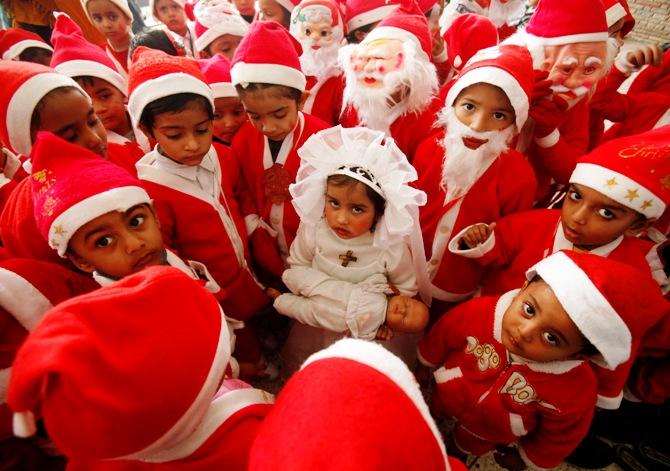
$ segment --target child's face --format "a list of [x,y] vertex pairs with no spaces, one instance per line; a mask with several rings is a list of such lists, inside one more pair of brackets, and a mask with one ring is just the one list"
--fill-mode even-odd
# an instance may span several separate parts
[[[154,138],[158,143],[163,154],[178,163],[189,166],[195,166],[199,165],[211,146],[213,126],[206,110],[198,102],[192,102],[179,112],[168,112],[159,114],[155,118],[152,133]],[[142,130],[150,137],[144,128]]]
[[259,19],[268,21],[273,20],[279,23],[283,26],[288,29],[290,25],[290,18],[287,11],[275,0],[258,0],[259,10]]
[[38,130],[51,132],[67,141],[85,148],[103,157],[107,157],[107,136],[103,125],[88,98],[80,91],[74,88],[62,93],[52,93],[43,100],[43,105],[40,111],[39,129],[31,130],[33,142]]
[[115,4],[108,0],[91,0],[87,3],[86,7],[94,25],[106,38],[112,41],[122,41],[128,38],[131,30],[132,20],[125,15]]
[[213,134],[217,137],[225,142],[230,143],[238,130],[247,119],[247,115],[239,98],[233,97],[221,97],[215,99],[215,115],[213,123]]
[[112,211],[90,221],[78,229],[69,242],[68,258],[80,269],[90,273],[97,270],[117,280],[147,267],[160,264],[163,256],[163,243],[159,224],[151,207],[145,203],[134,207],[125,212]]
[[254,16],[255,12],[254,0],[232,0],[235,7],[240,13],[241,15],[248,16]]
[[223,34],[210,43],[208,46],[209,55],[212,57],[219,53],[231,60],[242,38],[239,36],[228,34]]
[[561,220],[565,238],[576,246],[588,250],[604,245],[614,240],[629,230],[633,231],[642,229],[646,221],[635,211],[622,205],[593,189],[579,184],[571,184],[562,206]]
[[172,31],[182,36],[186,35],[187,29],[187,18],[183,7],[172,0],[157,0],[154,5],[156,11],[156,15],[159,21],[163,23]]
[[293,99],[284,96],[278,91],[272,87],[244,92],[241,96],[241,100],[251,122],[257,130],[273,141],[281,141],[292,132],[296,125],[298,117],[298,103]]
[[337,186],[329,183],[326,191],[325,218],[330,228],[342,239],[351,239],[367,233],[375,223],[375,209],[373,201],[367,195],[364,184],[359,181],[354,184]]
[[427,306],[422,302],[404,295],[398,295],[390,298],[387,305],[386,318],[386,322],[390,328],[398,332],[415,333],[423,332],[429,320],[429,311]]
[[515,113],[507,95],[499,87],[486,83],[476,83],[464,89],[454,102],[454,109],[456,117],[465,125],[474,131],[479,132],[499,131],[505,129],[515,122]]
[[525,285],[515,298],[503,315],[501,335],[503,344],[509,352],[530,360],[541,362],[548,362],[573,358],[584,349],[585,341],[581,333],[563,308],[551,289],[544,281],[536,281]]
[[123,135],[127,133],[130,127],[130,123],[126,111],[126,98],[121,91],[106,81],[95,77],[89,77],[90,81],[77,80],[78,83],[90,97],[93,103],[93,108],[107,130],[113,131]]

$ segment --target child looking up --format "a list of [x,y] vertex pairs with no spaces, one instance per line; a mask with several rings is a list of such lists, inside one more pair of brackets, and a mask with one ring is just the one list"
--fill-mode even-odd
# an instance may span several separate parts
[[285,267],[284,262],[298,228],[298,216],[289,202],[291,197],[288,190],[288,185],[294,181],[300,162],[297,151],[312,134],[328,127],[326,123],[310,115],[303,114],[300,110],[305,98],[306,79],[300,68],[299,56],[301,52],[300,44],[278,23],[270,21],[257,21],[252,24],[249,31],[236,51],[231,68],[232,83],[236,88],[250,121],[241,127],[232,144],[232,149],[239,163],[243,177],[247,184],[250,200],[244,203],[242,208],[252,245],[252,251],[259,266],[278,280]]
[[47,66],[49,66],[53,50],[41,37],[36,34],[20,28],[11,28],[0,31],[0,58],[3,60],[18,60],[38,63]]
[[105,37],[107,42],[102,46],[120,74],[127,79],[127,75],[129,62],[129,50],[130,42],[133,36],[132,31],[132,26],[133,16],[126,0],[82,0],[83,6],[90,20]]
[[197,57],[197,53],[194,34],[191,29],[188,23],[188,17],[185,10],[186,0],[150,0],[149,5],[151,13],[155,20],[163,24],[180,39],[184,47],[185,54],[190,57]]
[[249,26],[231,4],[215,0],[201,0],[194,6],[195,23],[196,47],[201,57],[212,57],[219,53],[232,60],[234,53],[242,38],[248,32]]
[[527,465],[534,469],[555,467],[575,448],[587,433],[596,404],[597,380],[588,360],[595,358],[608,369],[613,370],[634,358],[641,338],[666,312],[667,304],[653,282],[628,265],[588,254],[562,251],[543,260],[529,270],[523,287],[498,297],[483,297],[461,304],[440,318],[419,346],[419,358],[424,365],[440,368],[433,374],[437,383],[434,410],[453,416],[458,420],[452,442],[463,452],[480,455],[498,446],[518,442],[518,449],[511,449],[498,459],[507,469],[522,469]]

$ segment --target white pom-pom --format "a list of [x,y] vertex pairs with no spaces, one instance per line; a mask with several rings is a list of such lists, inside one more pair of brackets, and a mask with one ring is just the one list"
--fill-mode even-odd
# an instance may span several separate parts
[[459,68],[462,64],[462,60],[460,56],[461,55],[457,55],[454,59],[454,63],[453,64],[455,68]]
[[33,436],[36,432],[36,425],[34,415],[31,411],[25,411],[21,412],[14,413],[13,418],[13,429],[14,435],[21,438],[25,438]]

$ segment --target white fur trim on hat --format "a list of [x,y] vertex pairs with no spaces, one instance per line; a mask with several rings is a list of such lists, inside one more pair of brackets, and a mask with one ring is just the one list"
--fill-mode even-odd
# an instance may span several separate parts
[[607,26],[610,27],[620,20],[626,17],[626,10],[621,4],[617,2],[611,6],[606,10],[606,16]]
[[486,83],[499,87],[507,96],[515,112],[516,117],[515,122],[517,129],[521,129],[527,120],[529,107],[529,101],[528,96],[524,90],[519,84],[516,78],[503,69],[493,66],[485,66],[473,69],[458,78],[448,93],[445,106],[452,106],[461,92],[466,88],[477,83]]
[[49,229],[48,236],[49,245],[56,250],[61,257],[65,257],[69,241],[75,232],[85,224],[98,217],[112,211],[124,212],[136,205],[144,203],[149,204],[151,199],[145,190],[137,186],[125,186],[111,189],[91,196],[71,206],[54,219]]
[[570,178],[569,182],[586,186],[599,192],[624,206],[642,214],[649,219],[655,219],[662,215],[666,207],[662,199],[634,180],[622,174],[602,166],[590,163],[578,163]]
[[394,382],[409,398],[418,410],[433,434],[440,449],[445,462],[445,469],[449,470],[446,451],[441,436],[433,419],[416,380],[407,367],[400,359],[376,343],[354,339],[342,339],[329,347],[310,356],[303,364],[301,369],[316,361],[334,358],[341,358],[348,359],[367,366],[376,370]]
[[265,83],[288,86],[304,92],[306,85],[306,76],[299,70],[285,65],[265,63],[254,63],[236,62],[230,70],[233,85],[241,85],[245,88],[250,83]]
[[[226,24],[226,26],[234,26],[234,28],[224,31],[215,27],[210,27],[200,36],[195,39],[195,45],[198,52],[202,52],[216,39],[225,34],[229,34],[235,36],[244,37],[248,31],[248,25],[245,29],[242,24],[237,25],[237,24],[232,25],[232,22]],[[246,24],[242,18],[239,22]]]
[[398,7],[397,3],[396,4],[385,5],[365,12],[351,18],[347,23],[347,31],[353,31],[363,26],[380,21]]
[[237,92],[233,84],[229,82],[219,82],[217,83],[209,84],[213,92],[215,100],[217,98],[233,97],[237,98],[238,96]]
[[35,108],[45,95],[55,89],[70,86],[77,88],[86,98],[90,100],[88,96],[72,78],[59,73],[46,72],[34,75],[25,81],[14,93],[7,108],[6,123],[10,144],[14,151],[25,156],[29,155],[32,148],[32,143],[30,131],[31,120]]
[[287,10],[291,13],[294,9],[296,5],[289,0],[276,0],[278,4]]
[[[132,20],[133,16],[128,4],[127,0],[109,0],[125,14],[128,18]],[[87,9],[87,5],[90,0],[81,0],[82,7],[88,18],[93,24],[93,21],[89,14]]]
[[62,74],[66,75],[73,78],[77,77],[86,76],[96,77],[109,83],[127,96],[127,81],[116,71],[96,61],[84,60],[81,59],[64,62],[56,66],[55,70]]
[[31,39],[26,39],[16,43],[6,50],[2,56],[2,60],[13,60],[18,59],[19,55],[29,48],[39,48],[47,50],[53,53],[53,49],[47,44],[43,42],[37,40]]
[[4,268],[0,268],[0,306],[10,313],[27,331],[32,331],[40,321],[45,313],[53,307],[49,299],[32,284],[16,273]]
[[150,103],[157,100],[171,95],[183,93],[192,93],[200,95],[206,98],[213,107],[213,96],[211,88],[201,80],[189,74],[179,72],[164,75],[144,82],[135,88],[129,97],[128,106],[128,110],[135,124],[138,124],[145,107]]
[[570,44],[586,42],[606,42],[609,36],[607,32],[596,32],[594,33],[586,33],[554,37],[542,37],[530,34],[527,33],[528,37],[533,39],[531,40],[539,45],[546,46],[560,46]]
[[368,44],[374,41],[381,40],[395,39],[403,42],[411,41],[415,45],[416,49],[424,58],[428,60],[430,59],[423,50],[421,43],[415,35],[406,30],[391,26],[381,26],[383,27],[374,28],[364,39],[361,44]]
[[537,274],[548,284],[562,306],[580,331],[601,354],[608,368],[612,370],[629,359],[631,351],[632,335],[626,324],[606,298],[594,284],[585,272],[564,253],[558,252],[539,262],[527,271],[526,277],[529,281]]

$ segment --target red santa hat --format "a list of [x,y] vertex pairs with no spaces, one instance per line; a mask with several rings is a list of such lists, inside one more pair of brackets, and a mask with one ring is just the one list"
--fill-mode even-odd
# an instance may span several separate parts
[[56,12],[56,20],[51,38],[55,49],[50,65],[58,72],[70,77],[91,76],[107,81],[125,95],[127,94],[127,82],[117,71],[112,61],[102,49],[86,40],[80,28],[66,13]]
[[202,59],[198,60],[199,65],[204,76],[213,93],[214,98],[233,97],[238,97],[237,92],[231,81],[230,68],[231,64],[228,58],[220,54],[216,54],[215,56],[207,59]]
[[[157,21],[161,21],[158,17],[156,7],[156,1],[158,0],[149,0],[149,9],[153,18]],[[175,3],[186,10],[187,10],[187,0],[170,0]],[[187,16],[192,12],[187,12]]]
[[427,60],[432,57],[432,39],[428,24],[425,16],[420,10],[415,0],[401,0],[400,5],[382,20],[365,38],[361,43],[366,44],[374,41],[384,39],[396,39],[403,42],[409,41],[415,44],[418,50],[422,50]]
[[399,0],[346,0],[346,26],[348,31],[353,31],[367,25],[381,21],[395,9],[400,2]]
[[622,205],[638,212],[649,219],[657,219],[663,214],[670,201],[670,126],[664,126],[645,133],[609,141],[597,147],[589,154],[579,159],[576,167],[570,178],[570,183],[581,184],[597,191]]
[[192,279],[174,267],[152,267],[127,277],[118,282],[60,304],[49,312],[19,350],[13,368],[7,402],[14,412],[14,429],[17,436],[29,436],[34,430],[31,421],[33,414],[41,413],[54,443],[69,458],[83,461],[153,455],[187,439],[202,420],[219,386],[230,357],[230,337],[223,314],[214,297]]
[[293,34],[294,25],[299,22],[296,17],[299,16],[302,11],[311,7],[321,7],[328,10],[332,19],[331,26],[333,27],[341,26],[344,33],[346,33],[346,28],[344,24],[344,15],[342,10],[342,6],[338,0],[304,0],[299,3],[292,13],[291,26],[290,30]]
[[203,96],[210,102],[213,108],[213,95],[196,61],[190,58],[171,56],[161,51],[140,46],[135,50],[129,72],[129,93],[128,110],[135,127],[139,122],[142,114],[147,105],[156,100],[172,95],[183,93],[191,93]]
[[0,141],[16,154],[29,155],[32,147],[31,130],[31,121],[35,108],[46,95],[53,90],[63,87],[76,87],[88,99],[85,93],[73,79],[57,72],[48,67],[38,64],[20,61],[0,61],[0,75],[4,84],[0,89],[0,116],[5,119],[0,119]]
[[526,278],[531,281],[537,274],[549,285],[560,304],[583,335],[599,352],[607,368],[613,370],[635,354],[641,338],[667,311],[668,305],[652,277],[632,266],[596,255],[571,251],[559,251],[539,262],[527,271]]
[[466,469],[463,465],[447,459],[444,444],[414,377],[402,361],[377,344],[360,340],[344,339],[311,356],[297,373],[291,377],[280,393],[274,406],[262,424],[251,451],[249,470],[290,469],[294,471],[321,469],[371,470],[401,469],[440,470],[457,469]]
[[195,24],[195,33],[196,37],[195,44],[198,51],[203,51],[216,39],[225,34],[242,37],[248,32],[249,25],[241,16],[234,6],[226,1],[222,0],[201,0],[194,6]]
[[0,58],[3,60],[18,60],[20,54],[29,48],[38,48],[53,52],[53,49],[38,35],[20,28],[8,28],[10,29],[0,31]]
[[516,115],[515,123],[518,130],[522,128],[527,119],[530,100],[534,85],[534,77],[531,55],[525,47],[513,45],[502,45],[481,50],[471,58],[449,91],[445,102],[445,106],[452,106],[461,92],[471,85],[478,83],[487,83],[499,87],[508,97]]
[[605,8],[606,19],[608,28],[612,26],[623,18],[625,20],[621,30],[621,36],[624,37],[632,30],[635,24],[635,20],[630,11],[630,9],[626,0],[602,0]]
[[291,13],[296,6],[300,3],[300,0],[276,0],[277,3],[285,9]]
[[254,21],[251,25],[248,33],[240,43],[235,53],[232,61],[231,74],[233,85],[241,85],[246,88],[249,83],[264,83],[288,86],[304,92],[306,84],[306,78],[301,69],[299,57],[302,53],[302,48],[298,41],[283,27],[275,21]]
[[472,13],[465,13],[457,16],[443,35],[444,40],[449,62],[455,69],[460,70],[470,59],[474,55],[480,50],[497,45],[499,40],[496,26],[487,17]]
[[113,211],[123,212],[136,205],[144,203],[150,204],[151,200],[139,181],[124,170],[81,146],[75,145],[46,132],[39,132],[31,156],[33,164],[32,189],[36,225],[49,244],[61,257],[65,256],[70,238],[83,225],[100,216]]
[[605,8],[600,0],[542,0],[538,5],[526,28],[526,32],[534,37],[534,41],[539,45],[550,46],[587,42],[605,42],[608,38],[608,28],[605,13]]
[[[113,4],[127,16],[132,22],[133,16],[129,6],[127,0],[108,0]],[[93,23],[93,20],[90,15],[88,11],[87,6],[90,0],[81,0],[82,7],[91,22]]]

